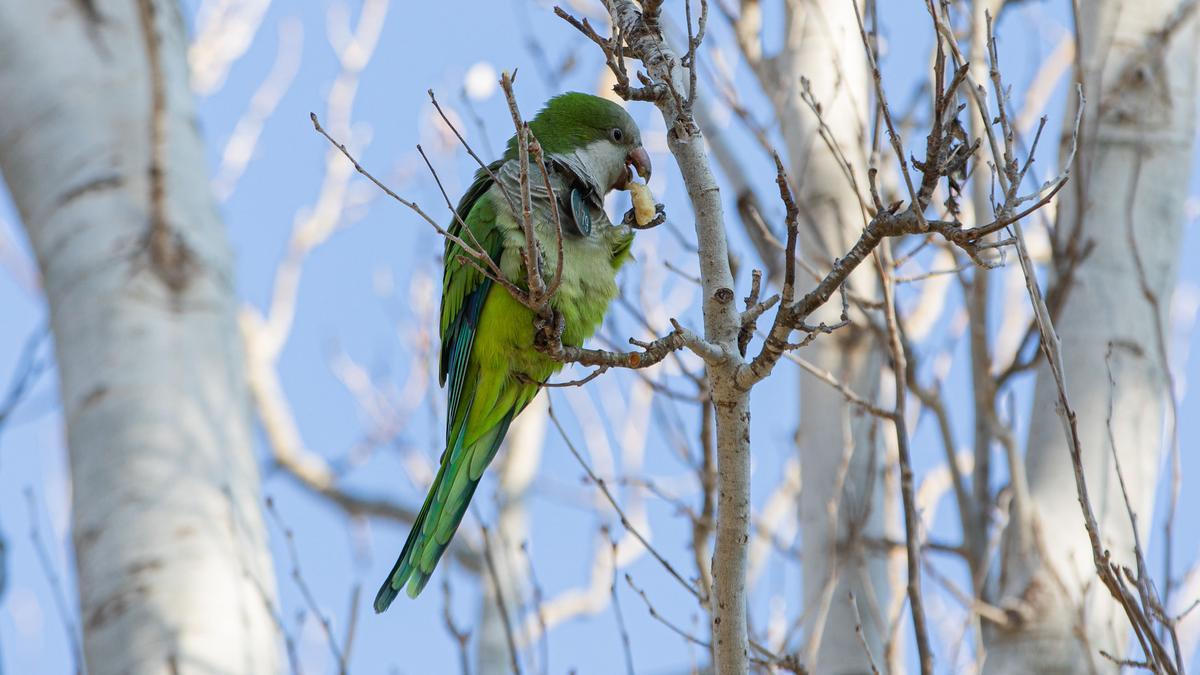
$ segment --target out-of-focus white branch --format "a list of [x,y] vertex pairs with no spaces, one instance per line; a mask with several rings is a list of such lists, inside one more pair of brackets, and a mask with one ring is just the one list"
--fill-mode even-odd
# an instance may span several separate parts
[[1036,127],[1041,116],[1045,113],[1049,99],[1057,88],[1058,82],[1073,64],[1076,56],[1076,45],[1072,36],[1064,35],[1053,51],[1045,58],[1027,89],[1024,104],[1015,121],[1016,130],[1023,136],[1030,134]]
[[246,111],[236,125],[222,152],[221,163],[213,180],[213,191],[218,201],[224,202],[231,195],[254,153],[266,121],[271,116],[296,75],[298,69],[303,41],[303,28],[299,20],[292,18],[280,22],[278,47],[274,65],[253,96]]
[[[608,608],[612,597],[611,591],[614,569],[624,568],[642,556],[645,550],[627,532],[616,546],[617,553],[614,560],[612,543],[605,530],[597,533],[593,549],[594,553],[588,583],[577,587],[568,588],[540,605],[533,614],[526,618],[522,634],[522,645],[533,645],[543,634],[566,622],[579,617],[599,614]],[[644,527],[644,521],[635,526]]]
[[[246,358],[247,379],[273,460],[302,485],[352,515],[383,517],[411,523],[416,512],[391,500],[344,489],[326,458],[307,449],[277,374],[277,361],[289,337],[296,308],[298,285],[307,256],[350,218],[346,212],[358,204],[350,183],[354,169],[341,160],[339,150],[331,149],[326,156],[325,175],[316,205],[297,217],[285,256],[278,269],[270,304],[265,313],[245,305],[238,316]],[[373,53],[389,0],[365,0],[352,37],[339,41],[338,59],[342,67],[328,98],[327,120],[330,128],[350,137],[350,121],[359,75]],[[450,550],[468,569],[481,570],[478,554],[472,551],[466,538],[460,537]],[[362,396],[360,371],[345,362],[339,362],[341,376],[353,393]],[[364,405],[369,414],[382,412],[377,405]]]
[[[915,499],[918,512],[921,517],[921,523],[920,534],[926,535],[933,530],[933,524],[936,516],[938,504],[949,489],[952,483],[952,475],[947,464],[942,463],[925,473],[916,490]],[[959,474],[968,475],[972,471],[974,463],[974,456],[970,452],[964,451],[956,454]]]
[[195,36],[188,50],[191,84],[194,92],[201,96],[208,96],[216,92],[224,83],[233,63],[243,56],[255,39],[271,0],[204,0],[197,12],[195,22]]
[[[906,337],[915,342],[919,342],[929,335],[943,315],[947,307],[946,300],[953,274],[935,274],[922,279],[919,298],[905,316]],[[929,270],[946,270],[954,267],[955,257],[948,248],[939,248],[929,265]],[[910,274],[906,269],[905,274]]]
[[[594,544],[591,570],[587,584],[568,589],[542,603],[533,615],[526,618],[522,636],[523,645],[533,644],[547,631],[576,617],[598,614],[608,607],[612,598],[611,588],[614,571],[634,562],[647,552],[630,530],[637,530],[649,541],[652,534],[642,491],[635,489],[629,491],[625,509],[629,524],[615,544],[604,528],[598,533]],[[604,411],[596,408],[587,392],[582,389],[569,389],[566,398],[574,416],[583,429],[585,442],[595,473],[610,484],[618,484],[616,463],[604,426],[599,420],[610,419],[624,420],[623,429],[618,436],[622,458],[621,473],[636,473],[640,470],[649,428],[649,417],[654,391],[651,385],[638,379],[629,392],[629,403],[623,406],[619,396],[604,396]],[[596,493],[595,509],[602,513],[610,510],[611,506],[602,494]]]
[[[250,310],[243,309],[239,317],[246,352],[247,378],[257,414],[262,425],[273,461],[303,486],[353,516],[374,516],[410,524],[415,518],[416,511],[389,499],[352,490],[339,484],[337,475],[326,459],[306,447],[278,376],[274,361],[265,357],[257,337],[262,335],[260,317]],[[479,556],[469,537],[457,537],[449,549],[458,561],[473,572],[481,569]]]
[[788,459],[783,469],[783,476],[779,484],[769,498],[754,521],[753,533],[748,555],[749,559],[747,579],[747,587],[754,588],[770,556],[773,542],[789,542],[795,535],[798,529],[798,517],[795,506],[801,487],[801,468],[798,458],[793,456]]
[[[540,619],[540,609],[537,605],[541,595],[528,549],[531,517],[528,501],[530,487],[540,465],[548,419],[547,398],[537,396],[513,423],[506,436],[496,472],[499,478],[495,497],[499,508],[490,536],[486,526],[484,542],[491,545],[489,571],[482,579],[481,608],[476,629],[476,660],[478,675],[508,675],[512,652],[525,650],[520,631],[515,629],[528,603],[534,608],[527,618]],[[535,670],[534,662],[529,660],[529,669]],[[533,602],[525,602],[532,595]]]
[[[319,191],[318,202],[296,220],[286,254],[277,271],[270,305],[265,317],[264,333],[260,338],[266,355],[276,358],[289,336],[295,312],[296,296],[304,262],[308,254],[347,221],[344,213],[348,203],[349,186],[354,170],[336,148],[330,148],[326,155],[325,178]],[[329,92],[325,121],[329,131],[342,138],[352,138],[351,116],[360,74],[376,46],[381,26],[389,5],[389,0],[365,0],[351,38],[341,38],[334,43],[344,47],[336,52],[341,69]],[[333,33],[338,13],[331,8],[329,22]]]

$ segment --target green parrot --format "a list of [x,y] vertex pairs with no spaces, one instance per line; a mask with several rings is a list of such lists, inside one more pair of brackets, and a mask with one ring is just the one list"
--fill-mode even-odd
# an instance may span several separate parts
[[[513,419],[532,401],[543,383],[563,366],[534,349],[535,315],[504,288],[461,259],[463,250],[448,238],[445,247],[440,329],[441,338],[440,383],[448,386],[446,443],[438,471],[396,563],[377,594],[374,605],[376,612],[384,612],[406,585],[409,597],[416,597],[425,586],[458,527],[486,467],[492,461]],[[646,181],[652,169],[637,126],[621,105],[596,96],[571,91],[552,98],[528,125],[543,150],[554,194],[547,191],[539,168],[531,161],[529,175],[534,231],[542,251],[541,270],[548,285],[557,266],[558,245],[551,200],[555,198],[562,231],[563,277],[551,304],[564,321],[563,345],[579,346],[596,331],[617,291],[615,273],[629,258],[634,233],[629,226],[612,224],[603,210],[603,199],[610,190],[626,187],[632,180],[631,166]],[[512,284],[525,290],[527,277],[523,262],[524,234],[521,226],[518,143],[515,136],[509,140],[504,156],[478,172],[458,205],[449,232],[486,252]]]

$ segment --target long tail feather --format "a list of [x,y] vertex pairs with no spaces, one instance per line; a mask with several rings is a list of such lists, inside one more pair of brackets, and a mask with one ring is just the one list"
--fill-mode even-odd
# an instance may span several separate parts
[[[374,605],[375,611],[380,613],[386,610],[404,588],[412,599],[418,596],[429,580],[465,514],[484,469],[494,457],[507,431],[515,412],[510,412],[489,432],[485,434],[463,452],[451,452],[449,448],[444,454],[438,473],[414,522],[401,553],[387,578],[377,594]],[[464,481],[461,489],[455,494],[454,486],[458,479]],[[463,439],[460,434],[456,443],[462,443]]]
[[446,464],[444,462],[430,488],[420,511],[414,522],[401,552],[393,567],[378,592],[374,602],[375,613],[382,613],[388,608],[397,596],[412,572],[412,559],[431,504],[443,479]]

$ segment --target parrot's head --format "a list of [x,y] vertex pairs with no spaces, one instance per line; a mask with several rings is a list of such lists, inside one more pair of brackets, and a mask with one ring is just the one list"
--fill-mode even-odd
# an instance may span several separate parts
[[[623,188],[630,182],[635,171],[644,180],[648,181],[651,173],[650,157],[643,146],[640,131],[628,113],[617,103],[597,96],[576,92],[568,92],[552,98],[528,125],[549,157],[573,155],[588,175],[582,176],[605,193],[613,189]],[[509,141],[509,153],[515,158],[517,143],[515,137]]]

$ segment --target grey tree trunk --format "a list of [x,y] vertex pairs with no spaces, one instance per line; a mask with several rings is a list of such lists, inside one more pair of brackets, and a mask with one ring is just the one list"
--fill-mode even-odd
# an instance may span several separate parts
[[[1194,138],[1197,85],[1196,12],[1186,13],[1178,0],[1080,2],[1079,31],[1086,104],[1078,164],[1060,202],[1056,232],[1056,267],[1063,273],[1066,251],[1095,247],[1077,266],[1066,303],[1056,320],[1070,401],[1078,415],[1085,474],[1104,545],[1121,564],[1133,566],[1134,530],[1127,515],[1113,457],[1117,453],[1143,545],[1147,547],[1162,452],[1170,440],[1163,431],[1171,428],[1164,332],[1175,279]],[[1039,368],[1026,463],[1033,513],[1027,522],[1011,521],[996,587],[996,602],[1011,608],[1012,626],[987,630],[987,673],[1066,673],[1117,672],[1117,667],[1098,652],[1122,656],[1131,637],[1124,615],[1096,578],[1061,426],[1054,382],[1044,366]]]
[[0,88],[5,100],[0,122],[0,166],[42,270],[55,340],[73,484],[73,526],[86,666],[90,675],[169,673],[256,675],[279,671],[279,652],[271,614],[275,584],[262,520],[235,310],[231,254],[213,202],[187,80],[186,37],[178,6],[166,0],[139,0],[119,3],[61,0],[0,0]]

